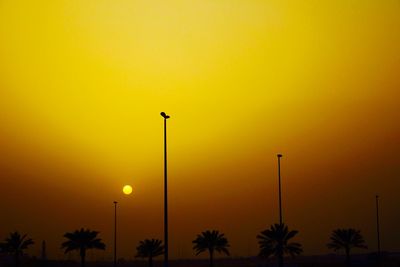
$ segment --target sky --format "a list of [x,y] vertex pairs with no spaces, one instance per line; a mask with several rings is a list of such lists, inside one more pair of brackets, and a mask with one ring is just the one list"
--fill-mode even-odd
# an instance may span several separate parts
[[[118,201],[118,257],[133,258],[138,241],[147,238],[163,238],[163,121],[159,113],[163,110],[172,117],[168,121],[170,252],[173,258],[194,258],[191,241],[204,229],[217,229],[227,235],[233,256],[257,255],[258,250],[256,234],[278,221],[277,153],[282,153],[283,220],[291,229],[300,230],[296,240],[302,243],[306,255],[328,253],[326,244],[333,229],[345,226],[360,229],[372,253],[376,248],[375,211],[375,195],[380,194],[382,250],[400,251],[399,213],[400,139],[400,2],[396,0],[217,0],[38,0],[0,0],[0,195],[0,240],[13,230],[29,234],[37,243],[28,253],[40,256],[40,242],[46,239],[49,258],[68,259],[77,255],[64,255],[60,248],[64,233],[83,227],[100,231],[100,236],[108,246],[106,251],[89,253],[90,260],[112,259],[113,217],[113,201]],[[124,184],[133,185],[133,193],[128,196],[122,194]]]

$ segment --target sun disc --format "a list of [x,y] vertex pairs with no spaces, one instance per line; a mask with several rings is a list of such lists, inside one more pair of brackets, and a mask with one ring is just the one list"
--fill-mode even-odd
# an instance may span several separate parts
[[127,195],[130,195],[132,192],[133,191],[131,186],[129,185],[125,185],[123,188],[123,193]]

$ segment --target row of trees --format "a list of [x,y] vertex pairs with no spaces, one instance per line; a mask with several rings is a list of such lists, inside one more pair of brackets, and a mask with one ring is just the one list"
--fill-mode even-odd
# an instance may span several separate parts
[[[283,266],[283,256],[288,255],[294,257],[302,253],[302,247],[300,243],[294,242],[290,240],[297,235],[299,231],[293,230],[290,231],[285,224],[274,224],[270,228],[263,231],[257,236],[260,250],[259,256],[265,258],[273,256],[277,258],[280,266]],[[98,236],[99,232],[83,228],[72,232],[68,232],[63,235],[68,240],[63,242],[61,246],[65,253],[72,251],[78,251],[81,259],[81,266],[84,267],[86,259],[86,251],[90,249],[96,249],[105,250],[106,246]],[[214,267],[214,253],[220,253],[229,256],[229,244],[228,240],[223,233],[215,230],[210,231],[208,230],[197,235],[196,239],[192,241],[196,256],[207,251],[209,255],[209,263],[210,267]],[[346,265],[350,266],[350,253],[353,248],[367,248],[364,240],[359,230],[350,229],[337,229],[332,232],[329,243],[326,245],[335,251],[344,250],[346,257]],[[0,250],[4,253],[14,254],[15,266],[19,266],[21,256],[28,247],[34,244],[34,241],[26,235],[22,235],[17,232],[12,232],[0,246]],[[164,246],[161,240],[157,239],[146,239],[138,243],[136,257],[147,258],[149,263],[149,267],[153,267],[153,258],[158,256],[164,254]]]

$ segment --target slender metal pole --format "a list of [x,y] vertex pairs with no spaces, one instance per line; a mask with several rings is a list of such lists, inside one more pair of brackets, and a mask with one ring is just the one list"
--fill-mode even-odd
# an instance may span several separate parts
[[167,121],[168,120],[164,119],[164,236],[165,242],[164,240],[165,251],[164,258],[165,262],[163,266],[168,267],[168,215],[168,197],[167,170]]
[[169,253],[168,246],[168,194],[167,187],[168,189],[167,178],[167,119],[171,117],[167,115],[163,112],[162,111],[161,115],[164,119],[164,267],[168,267],[169,264],[168,259],[168,251]]
[[277,155],[278,159],[278,172],[279,188],[279,221],[282,226],[283,221],[282,216],[282,205],[281,188],[281,177],[280,164],[280,160],[282,156],[283,155],[279,154]]
[[380,228],[379,211],[379,197],[380,196],[376,195],[376,218],[377,236],[377,256],[378,266],[380,263],[381,252],[380,243]]
[[46,247],[46,243],[44,239],[42,242],[41,260],[45,262],[47,260]]
[[117,265],[117,203],[119,202],[115,201],[114,202],[114,267],[118,266]]

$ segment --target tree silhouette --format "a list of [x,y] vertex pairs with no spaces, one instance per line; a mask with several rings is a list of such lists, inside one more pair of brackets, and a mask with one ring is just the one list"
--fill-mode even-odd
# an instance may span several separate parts
[[7,253],[8,251],[7,246],[5,242],[0,242],[0,253]]
[[6,238],[4,244],[3,242],[0,246],[2,251],[5,252],[9,253],[14,254],[15,266],[18,267],[20,262],[20,256],[23,255],[23,251],[29,247],[29,246],[34,244],[34,242],[31,238],[27,238],[27,234],[25,234],[21,236],[19,232],[16,231],[9,234],[9,237]]
[[327,244],[327,247],[334,250],[335,251],[343,249],[345,250],[346,260],[346,266],[350,266],[350,253],[352,248],[367,248],[367,247],[363,238],[359,230],[356,230],[352,228],[347,228],[349,229],[337,229],[332,232],[330,239],[330,243]]
[[209,254],[209,259],[210,267],[214,267],[213,266],[214,251],[217,251],[219,253],[223,253],[229,256],[230,255],[228,249],[229,246],[228,241],[224,234],[220,234],[219,231],[214,230],[212,231],[207,230],[198,235],[196,239],[191,242],[195,245],[194,246],[193,248],[196,252],[196,256],[203,252],[207,250],[208,250]]
[[146,258],[148,258],[149,263],[149,267],[153,267],[153,258],[158,256],[164,254],[164,245],[162,245],[162,241],[157,239],[146,239],[142,241],[140,241],[140,242],[136,249],[137,253],[135,257]]
[[288,242],[299,232],[295,230],[289,231],[288,228],[285,224],[274,224],[268,229],[261,232],[257,237],[260,248],[259,256],[268,258],[272,255],[278,258],[278,263],[280,267],[284,266],[283,265],[283,257],[286,253],[293,257],[303,252],[301,244],[294,242]]
[[85,266],[86,250],[91,249],[98,249],[105,250],[105,245],[100,238],[97,238],[97,236],[100,233],[96,231],[92,231],[88,229],[81,228],[81,229],[74,232],[68,232],[64,234],[64,237],[68,239],[68,241],[63,242],[61,248],[65,249],[65,253],[75,250],[79,251],[81,259],[81,266],[83,267]]

